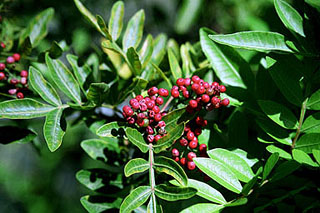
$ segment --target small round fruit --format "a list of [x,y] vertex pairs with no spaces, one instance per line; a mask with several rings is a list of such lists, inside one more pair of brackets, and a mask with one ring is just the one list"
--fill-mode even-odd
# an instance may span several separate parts
[[175,147],[173,150],[172,148],[172,156],[177,157],[178,157],[180,153],[179,152]]
[[221,103],[223,106],[228,106],[230,102],[228,98],[226,98],[222,100]]
[[190,141],[192,141],[195,136],[193,132],[191,131],[190,130],[187,134],[187,139]]
[[189,106],[192,108],[196,108],[198,105],[197,101],[195,100],[190,100],[189,102]]
[[201,153],[206,152],[207,148],[207,145],[205,144],[200,144],[199,146],[199,150]]
[[188,161],[187,166],[189,170],[194,170],[196,167],[195,163],[192,161]]
[[198,142],[193,140],[189,142],[189,146],[191,149],[195,149],[198,145]]
[[187,146],[188,145],[188,141],[184,138],[181,138],[179,141],[181,146]]
[[171,90],[171,93],[172,97],[177,98],[178,98],[180,94],[178,90]]
[[13,57],[15,61],[19,61],[21,57],[19,53],[15,53],[14,52]]
[[4,79],[5,78],[5,74],[2,72],[0,72],[0,81]]
[[160,88],[158,92],[159,95],[163,97],[167,97],[169,94],[168,90],[163,88]]
[[5,70],[6,67],[4,63],[0,63],[0,69],[1,71]]
[[201,78],[195,75],[192,77],[192,81],[195,83],[201,82],[199,81],[202,79],[199,79]]
[[8,56],[10,57],[7,57],[6,62],[9,64],[11,64],[15,62],[15,60],[12,56]]
[[184,86],[185,82],[186,81],[182,78],[178,78],[176,82],[177,85],[180,86]]
[[189,152],[187,156],[188,160],[191,161],[192,161],[195,156],[196,158],[196,154],[193,152]]
[[180,159],[180,161],[181,165],[185,165],[186,163],[186,158],[184,157]]
[[224,85],[220,85],[220,92],[222,93],[226,92],[226,87]]

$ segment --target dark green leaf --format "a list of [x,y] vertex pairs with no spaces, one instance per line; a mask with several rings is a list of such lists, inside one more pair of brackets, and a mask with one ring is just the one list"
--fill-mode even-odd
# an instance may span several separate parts
[[96,134],[101,137],[117,137],[118,133],[118,130],[121,128],[125,128],[125,124],[124,123],[116,122],[117,121],[106,124],[102,126],[97,130]]
[[49,50],[48,50],[50,57],[55,59],[60,57],[62,55],[63,51],[63,50],[60,46],[56,41],[53,41]]
[[140,76],[141,72],[141,68],[142,68],[141,62],[140,62],[138,53],[137,53],[133,47],[129,47],[127,51],[127,57],[131,67],[132,67],[132,70],[135,76]]
[[286,161],[279,166],[275,169],[274,174],[271,178],[270,180],[272,181],[276,181],[281,179],[287,176],[296,170],[300,167],[299,163],[296,162],[292,160],[290,161]]
[[105,83],[94,83],[90,84],[89,90],[87,94],[88,101],[89,100],[93,102],[97,105],[101,105],[106,100],[109,93],[109,85]]
[[291,146],[292,142],[292,141],[287,131],[272,122],[268,120],[262,120],[258,119],[260,120],[256,120],[257,123],[265,132],[267,134],[274,139],[279,142],[283,144]]
[[306,118],[306,119],[303,123],[302,127],[301,128],[301,132],[310,133],[320,133],[320,112],[313,114]]
[[270,145],[265,148],[271,153],[278,153],[279,155],[279,157],[289,160],[293,159],[292,158],[290,154],[282,149],[273,145]]
[[44,136],[50,151],[53,152],[59,148],[62,143],[62,140],[66,131],[61,128],[61,118],[63,110],[62,108],[56,108],[47,114],[46,117],[45,123],[43,129]]
[[106,151],[110,150],[115,151],[119,150],[118,149],[118,144],[116,139],[112,138],[105,138],[104,140],[100,139],[90,139],[82,141],[81,144],[82,149],[93,159],[96,160],[101,160],[105,162],[108,160],[106,155]]
[[81,104],[80,89],[78,82],[75,79],[72,74],[64,64],[59,60],[52,60],[48,54],[46,54],[46,63],[49,69],[49,71],[55,83],[70,99],[74,101],[80,105]]
[[189,187],[176,187],[168,186],[164,184],[159,184],[161,185],[156,185],[155,190],[155,192],[156,196],[162,199],[169,201],[173,201],[185,199],[188,199],[194,196],[197,192],[197,190]]
[[131,159],[125,166],[124,171],[126,177],[128,177],[134,174],[143,172],[149,169],[150,168],[150,164],[145,159],[141,158]]
[[174,141],[178,139],[183,134],[184,128],[184,123],[180,123],[182,124],[177,125],[171,130],[167,132],[167,134],[157,141],[157,144],[153,146],[154,152],[157,153],[158,153],[165,150],[172,145]]
[[292,151],[292,155],[294,160],[302,164],[304,164],[315,167],[318,167],[318,164],[314,162],[308,154],[303,151],[295,149],[293,150]]
[[314,93],[312,94],[307,103],[307,105],[308,109],[315,110],[320,110],[320,89],[318,90]]
[[137,130],[133,128],[129,127],[128,126],[125,131],[128,138],[130,142],[131,142],[140,149],[141,152],[146,153],[149,149],[149,147],[143,137],[141,133]]
[[154,168],[155,170],[159,172],[163,172],[171,176],[177,180],[181,185],[186,186],[187,186],[188,182],[187,175],[178,163],[171,159],[163,156],[160,156],[155,159]]
[[46,115],[56,108],[52,106],[41,103],[32,99],[26,98],[25,99],[19,100],[13,100],[5,101],[0,103],[0,118],[19,119],[28,119],[47,116]]
[[133,47],[136,49],[138,46],[142,38],[144,25],[145,15],[144,11],[143,10],[139,10],[129,21],[125,32],[124,34],[122,43],[124,52],[126,52],[127,51],[129,47]]
[[18,49],[21,54],[30,55],[32,51],[32,45],[30,39],[30,38],[28,35],[22,42],[19,46],[19,49]]
[[319,0],[305,0],[306,4],[307,3],[318,10],[319,12],[320,10],[320,4]]
[[320,134],[318,133],[309,133],[311,134],[306,134],[301,137],[300,138],[296,143],[295,148],[303,151],[307,153],[312,153],[312,150],[315,149],[320,149]]
[[268,159],[264,167],[263,174],[263,180],[266,180],[268,176],[271,172],[274,167],[278,161],[279,157],[279,153],[275,152],[277,153],[273,153]]
[[187,208],[180,212],[183,213],[193,213],[197,212],[198,213],[209,213],[207,212],[213,213],[217,213],[221,211],[224,207],[223,205],[219,205],[208,203],[200,203],[193,205]]
[[104,35],[107,35],[107,37],[105,38],[109,39],[112,37],[109,37],[110,35],[107,27],[106,26],[104,19],[99,15],[96,15],[96,20],[101,32],[103,32]]
[[236,48],[242,48],[246,49],[259,51],[264,52],[272,51],[276,51],[293,52],[286,45],[284,36],[278,33],[273,32],[251,31],[241,32],[231,34],[223,35],[209,35],[209,38],[213,40],[218,43],[230,46]]
[[304,37],[305,37],[305,35],[303,29],[303,19],[300,15],[291,5],[286,2],[282,0],[274,0],[275,9],[276,9],[278,15],[283,23],[288,29],[293,31]]
[[193,159],[197,167],[206,174],[218,183],[231,191],[232,191],[239,194],[242,190],[242,187],[235,174],[220,162],[209,158],[195,158]]
[[108,28],[109,26],[109,32],[113,40],[116,41],[119,37],[121,33],[123,25],[124,6],[124,5],[122,1],[117,1],[112,7],[111,11],[111,15],[109,21]]
[[259,100],[258,103],[264,113],[272,120],[276,123],[284,128],[289,129],[294,129],[298,128],[298,121],[294,114],[287,108],[285,106],[272,101],[263,100]]
[[62,105],[60,98],[57,93],[55,89],[52,87],[50,83],[46,81],[40,72],[35,68],[31,66],[29,70],[29,81],[33,89],[47,102],[55,106],[56,106]]
[[120,207],[120,213],[125,213],[133,211],[135,209],[140,206],[147,201],[151,194],[151,188],[148,186],[140,186],[135,189],[125,198]]

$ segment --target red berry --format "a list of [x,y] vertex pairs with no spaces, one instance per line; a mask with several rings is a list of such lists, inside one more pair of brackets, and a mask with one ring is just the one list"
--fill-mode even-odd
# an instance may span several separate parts
[[189,170],[194,170],[196,167],[195,163],[192,161],[188,161],[187,166]]
[[191,85],[191,79],[189,78],[185,78],[184,81],[186,87]]
[[187,134],[187,138],[189,141],[193,140],[194,136],[195,137],[193,132],[191,131],[190,130]]
[[212,85],[214,87],[218,87],[219,85],[219,83],[217,82],[213,82]]
[[[138,100],[134,98],[130,100],[129,103],[132,107],[133,103],[138,102]],[[21,76],[22,74],[22,70],[20,74]]]
[[152,127],[151,126],[147,126],[146,129],[147,134],[151,135],[154,134],[154,131]]
[[205,182],[207,182],[211,180],[211,179],[208,175],[204,175],[203,179],[204,179]]
[[188,89],[184,86],[179,86],[179,90],[182,91],[186,91]]
[[164,121],[160,121],[158,124],[159,127],[162,128],[160,127],[165,127],[166,125]]
[[186,158],[184,157],[180,159],[180,161],[181,165],[185,165],[186,163]]
[[23,99],[24,97],[23,93],[22,92],[18,92],[16,95],[17,98],[19,99]]
[[148,91],[148,95],[151,96],[152,96],[158,93],[158,88],[156,87],[151,87]]
[[226,87],[224,85],[220,85],[220,92],[222,93],[226,92]]
[[154,136],[152,135],[148,135],[147,138],[148,142],[151,143],[154,141]]
[[172,156],[177,157],[178,157],[180,153],[179,152],[175,147],[173,150],[172,148]]
[[182,78],[178,78],[180,79],[177,79],[176,84],[179,86],[184,86],[185,82],[186,81]]
[[178,90],[180,88],[178,86],[174,85],[171,90]]
[[146,104],[148,109],[154,109],[152,108],[156,105],[155,104],[153,100],[149,100],[151,101],[147,102],[147,104]]
[[10,57],[7,57],[6,62],[9,64],[11,64],[15,62],[15,60],[12,56],[8,56]]
[[187,156],[188,160],[191,161],[192,161],[195,156],[196,158],[196,154],[193,152],[189,152]]
[[199,105],[198,104],[196,100],[190,100],[189,102],[189,106],[193,108],[195,108]]
[[154,118],[156,122],[157,122],[161,121],[162,117],[160,113],[158,113],[154,115]]
[[178,90],[171,90],[171,93],[172,97],[177,98],[178,98],[180,94]]
[[177,162],[179,162],[180,158],[179,160],[179,157],[173,157],[173,159]]
[[211,100],[210,99],[209,95],[205,94],[204,93],[201,97],[202,102],[207,103]]
[[5,74],[2,72],[0,72],[0,81],[4,79],[5,78]]
[[142,111],[146,111],[148,108],[146,104],[145,103],[141,103],[140,106],[140,110]]
[[135,119],[132,117],[128,117],[127,120],[129,124],[134,124],[135,123]]
[[[130,102],[130,104],[134,110],[138,110],[140,107],[140,105],[138,101],[134,102],[131,104]],[[136,100],[135,98],[134,100]]]
[[157,97],[156,100],[156,104],[161,105],[162,105],[164,101],[163,102],[163,98],[159,97]]
[[167,114],[167,112],[165,111],[161,113],[162,116],[166,116]]
[[184,92],[183,90],[183,95],[185,98],[189,98],[190,94],[189,96],[189,91],[185,90]]
[[199,95],[204,94],[206,90],[205,90],[204,86],[199,86],[199,88],[195,91],[197,95]]
[[167,97],[169,94],[168,90],[163,88],[160,88],[158,92],[159,95],[165,97]]
[[156,135],[154,138],[154,141],[156,142],[162,137],[160,135]]
[[149,111],[149,116],[150,118],[154,118],[154,117],[156,113],[153,111]]
[[16,94],[17,90],[18,89],[9,89],[8,92],[11,96],[12,95]]
[[200,87],[200,85],[196,83],[193,83],[191,87],[192,90],[195,91]]
[[185,129],[184,127],[184,132],[189,132],[191,129],[189,124],[186,124]]
[[226,98],[222,100],[221,103],[223,106],[228,106],[230,102],[228,98]]
[[203,85],[205,89],[209,88],[210,86],[211,85],[207,82],[204,82]]
[[142,95],[138,95],[134,98],[137,99],[139,101],[143,100],[143,96]]
[[19,61],[21,57],[20,58],[20,54],[16,53],[15,54],[14,52],[13,57],[15,61]]
[[154,106],[152,110],[153,111],[156,113],[159,113],[160,112],[160,108],[158,106]]
[[201,79],[197,76],[196,75],[192,77],[192,81],[195,83],[199,83]]
[[181,146],[187,146],[188,145],[188,141],[184,138],[181,138],[183,139],[179,139],[181,140],[179,141]]
[[[191,149],[195,149],[198,145],[198,142],[194,140],[193,139],[190,143],[189,141],[189,146]],[[196,138],[195,136],[194,138]]]
[[0,45],[3,49],[7,46],[2,42],[1,41]]
[[10,80],[10,84],[13,84],[14,85],[19,83],[18,79],[13,78],[13,79]]
[[199,150],[201,153],[206,152],[207,148],[207,145],[205,144],[200,144],[199,146]]
[[1,71],[5,69],[5,67],[6,67],[4,63],[0,63],[0,69]]
[[195,135],[198,136],[202,133],[202,132],[201,128],[196,128],[194,132]]
[[213,98],[212,96],[211,102],[214,106],[215,105],[220,102],[220,99],[214,96]]

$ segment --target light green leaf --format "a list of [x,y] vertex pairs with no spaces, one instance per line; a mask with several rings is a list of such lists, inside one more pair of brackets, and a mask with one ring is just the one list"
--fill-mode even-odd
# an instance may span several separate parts
[[224,207],[223,205],[219,205],[208,203],[200,203],[193,205],[187,208],[180,212],[181,213],[196,213],[194,212],[201,213],[209,213],[207,212],[214,213],[219,213]]
[[142,64],[142,69],[144,69],[147,65],[151,59],[153,51],[153,38],[151,34],[148,34],[148,35],[145,40],[139,52],[141,64]]
[[156,198],[155,196],[151,196],[150,200],[147,207],[147,213],[163,213],[162,207],[157,203]]
[[[121,198],[117,198],[117,199],[110,202],[104,202],[108,199],[107,197],[95,196],[90,196],[89,195],[81,197],[80,201],[83,207],[90,213],[100,213],[110,209],[119,209],[122,200]],[[102,197],[103,199],[101,199]],[[102,201],[100,200],[104,200]]]
[[306,118],[306,119],[303,123],[301,128],[301,132],[310,133],[320,133],[320,112],[316,113],[315,113]]
[[162,199],[169,201],[174,201],[179,200],[188,199],[192,197],[196,194],[197,190],[189,187],[176,187],[168,186],[164,184],[159,184],[161,185],[156,185],[155,190],[155,192],[156,196]]
[[86,64],[85,63],[82,67],[78,66],[78,57],[74,55],[69,54],[66,56],[68,61],[72,68],[74,73],[77,80],[81,87],[85,83],[86,79],[88,76],[92,71],[90,67]]
[[218,43],[230,46],[236,48],[240,48],[264,52],[272,51],[276,51],[293,52],[286,45],[284,36],[278,33],[273,32],[253,31],[247,31],[241,32],[231,34],[223,35],[209,35],[209,38],[213,40]]
[[54,9],[52,8],[48,8],[40,13],[31,20],[28,25],[26,29],[22,32],[20,37],[19,40],[19,45],[23,45],[22,44],[29,36],[32,47],[33,47],[37,46],[42,39],[47,35],[47,27],[49,22],[52,18],[54,14]]
[[53,152],[59,148],[62,143],[62,142],[65,132],[66,131],[61,128],[61,118],[63,110],[62,108],[56,108],[47,114],[43,130],[44,137],[47,143],[48,147],[51,152]]
[[185,43],[187,44],[182,44],[180,48],[180,52],[182,63],[182,72],[184,76],[190,76],[192,72],[194,72],[196,69],[192,61],[190,54],[190,46],[189,48],[190,43]]
[[101,160],[105,162],[108,160],[105,153],[106,150],[110,150],[115,151],[119,153],[118,142],[117,144],[117,139],[113,138],[105,138],[104,140],[100,139],[88,139],[81,142],[81,146],[82,148],[92,159],[97,160]]
[[55,83],[70,99],[74,101],[80,105],[81,104],[80,89],[78,82],[75,79],[72,74],[64,64],[59,60],[55,60],[51,59],[48,53],[46,55],[46,63],[49,69],[50,74]]
[[258,162],[260,161],[257,158],[253,158],[247,155],[249,154],[245,151],[241,149],[233,149],[235,150],[231,150],[229,151],[237,155],[241,158],[251,167],[254,165]]
[[313,148],[312,153],[313,155],[318,164],[320,165],[320,150],[314,149]]
[[131,68],[132,66],[132,70],[135,76],[139,76],[141,74],[141,70],[142,66],[140,60],[139,61],[139,56],[138,54],[133,47],[129,47],[127,51],[127,55],[128,63],[129,61]]
[[221,81],[225,84],[230,85],[236,87],[246,88],[246,87],[238,71],[238,65],[233,61],[226,57],[223,51],[210,39],[209,39],[207,30],[201,27],[200,32],[200,41],[202,50],[209,61],[215,72]]
[[131,47],[137,48],[142,38],[144,25],[145,15],[144,11],[143,10],[139,10],[129,21],[125,32],[124,34],[122,43],[124,52],[125,52]]
[[320,89],[318,90],[312,94],[307,103],[307,105],[308,109],[315,110],[320,110]]
[[140,149],[141,152],[146,153],[148,151],[149,147],[143,137],[141,133],[137,130],[133,128],[129,127],[125,129],[125,131],[128,138],[130,142],[131,142]]
[[76,178],[81,184],[85,186],[89,189],[95,191],[93,190],[97,190],[101,188],[106,185],[103,182],[103,173],[108,172],[107,170],[101,169],[90,169],[88,170],[81,170],[76,173]]
[[300,138],[296,143],[295,148],[303,151],[309,154],[310,153],[312,153],[312,150],[315,149],[320,149],[320,134],[318,133],[309,133],[311,134],[306,134],[300,137]]
[[125,198],[120,207],[120,213],[127,213],[132,211],[140,206],[147,201],[151,194],[151,188],[148,186],[140,186],[135,189]]
[[109,94],[109,90],[110,88],[108,84],[101,82],[103,83],[91,83],[88,91],[87,96],[88,100],[92,101],[93,102],[97,105],[101,105],[102,103],[106,101],[107,97]]
[[124,4],[122,1],[118,1],[112,5],[111,14],[109,21],[108,28],[109,26],[109,32],[113,40],[116,41],[119,37],[121,33],[123,25],[124,8]]
[[164,73],[156,64],[152,63],[152,65],[155,69],[156,71],[167,84],[170,89],[172,86],[171,81],[169,79]]
[[221,163],[231,171],[233,172],[238,179],[244,182],[247,182],[254,177],[254,174],[252,170],[248,164],[242,158],[235,154],[227,150],[220,148],[215,148],[217,149],[210,150],[207,152],[210,158],[211,158],[220,162]]
[[126,177],[128,177],[134,174],[143,172],[149,169],[150,168],[150,164],[145,159],[141,158],[131,159],[125,166],[124,171]]
[[304,164],[314,167],[318,167],[318,164],[314,162],[308,154],[301,150],[294,149],[293,151],[292,149],[292,155],[294,160],[302,164]]
[[270,145],[265,148],[271,153],[279,153],[279,157],[289,160],[293,159],[292,158],[290,154],[282,149],[273,145]]
[[113,122],[106,124],[102,126],[97,130],[96,134],[101,137],[117,137],[118,133],[118,130],[121,128],[125,128],[125,123],[123,123],[115,121],[116,122]]
[[285,106],[272,101],[262,100],[258,100],[258,103],[263,112],[272,120],[279,125],[284,128],[289,129],[294,129],[298,128],[298,121],[294,114],[287,108]]
[[239,198],[223,206],[228,207],[230,207],[243,205],[247,203],[248,201],[248,199],[244,197],[240,197],[242,198]]
[[198,168],[218,183],[226,188],[231,191],[239,194],[242,190],[242,187],[235,174],[225,166],[221,163],[219,161],[208,158],[194,158],[193,160]]
[[167,50],[171,49],[171,50],[174,54],[177,60],[179,61],[180,59],[180,49],[179,45],[176,40],[175,40],[172,38],[170,38],[167,43]]
[[263,174],[263,180],[267,180],[266,179],[271,172],[274,167],[278,161],[279,157],[279,153],[273,153],[268,159],[264,167]]
[[274,5],[277,13],[283,23],[288,29],[293,31],[304,37],[305,37],[305,35],[303,29],[303,19],[300,15],[291,5],[286,2],[282,0],[274,0]]
[[163,120],[166,124],[166,130],[168,131],[172,131],[170,130],[176,127],[176,126],[182,122],[186,121],[188,121],[184,118],[189,117],[189,114],[187,113],[185,108],[180,108],[182,109],[177,109],[170,112],[162,118],[162,122]]
[[174,79],[176,81],[177,79],[182,77],[182,73],[178,60],[177,60],[175,55],[172,49],[170,47],[168,50],[168,56],[170,67],[171,72]]
[[55,106],[63,105],[62,104],[60,98],[57,93],[55,89],[53,88],[49,82],[45,80],[41,73],[35,68],[31,66],[29,70],[29,80],[31,85],[33,89],[37,91],[38,94],[47,102]]
[[173,160],[164,156],[160,156],[155,159],[154,168],[155,170],[159,172],[163,172],[171,176],[177,180],[181,185],[186,186],[187,186],[188,182],[188,179],[186,174],[179,164]]
[[153,146],[154,152],[156,153],[160,153],[160,152],[165,150],[173,144],[173,142],[179,138],[180,138],[184,131],[184,123],[181,123],[181,124],[174,126],[176,127],[172,129],[168,131],[167,130],[167,134],[157,141],[157,144]]
[[44,104],[29,98],[24,98],[26,99],[17,100],[13,100],[5,101],[0,103],[0,118],[19,119],[28,119],[47,116],[46,115],[56,108],[52,106]]

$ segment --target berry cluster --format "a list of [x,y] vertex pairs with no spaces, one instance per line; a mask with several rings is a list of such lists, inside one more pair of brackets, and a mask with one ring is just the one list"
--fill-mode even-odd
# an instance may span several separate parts
[[[25,69],[20,71],[15,69],[16,67],[16,62],[19,62],[21,57],[19,53],[15,53],[11,56],[8,56],[4,62],[0,62],[0,82],[5,80],[6,84],[6,88],[9,95],[15,95],[19,99],[23,99],[24,95],[23,91],[28,89],[28,73]],[[1,41],[0,46],[5,49],[5,44]],[[16,75],[17,71],[20,75]]]
[[197,76],[193,76],[192,78],[180,78],[176,80],[176,85],[172,87],[171,92],[171,96],[174,98],[178,98],[182,96],[186,99],[190,99],[188,105],[186,109],[189,113],[193,113],[195,111],[199,111],[204,107],[208,112],[216,108],[220,108],[222,106],[229,106],[229,99],[227,98],[221,100],[220,93],[224,93],[226,91],[226,87],[224,85],[220,85],[216,81],[210,84]]
[[165,123],[161,118],[167,113],[163,112],[160,112],[160,107],[164,102],[163,97],[167,97],[169,94],[168,90],[162,88],[158,89],[157,87],[151,87],[148,91],[148,97],[143,97],[142,95],[138,95],[134,98],[129,101],[130,106],[126,104],[123,108],[123,115],[124,117],[130,125],[134,125],[143,128],[144,134],[145,139],[150,143],[157,142],[160,138],[166,134],[165,127]]
[[196,166],[192,159],[197,156],[196,152],[197,153],[198,153],[200,157],[207,157],[207,152],[206,154],[207,147],[204,143],[199,145],[198,137],[202,132],[202,128],[206,126],[208,121],[199,116],[197,116],[197,117],[189,122],[188,123],[185,127],[183,136],[177,140],[174,147],[171,151],[172,156],[175,161],[180,163],[182,166],[186,166],[189,170],[193,170],[197,167]]

